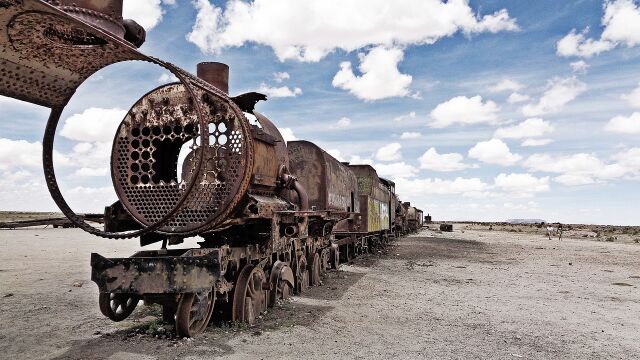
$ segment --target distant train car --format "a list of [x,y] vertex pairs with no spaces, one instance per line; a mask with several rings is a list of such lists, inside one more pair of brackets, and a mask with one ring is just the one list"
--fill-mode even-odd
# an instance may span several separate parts
[[388,179],[380,178],[381,183],[386,186],[389,192],[389,203],[388,201],[389,209],[389,229],[396,237],[396,231],[395,227],[396,223],[396,209],[398,205],[399,199],[395,192],[395,183]]
[[362,225],[361,229],[368,233],[387,233],[390,229],[390,210],[389,206],[391,193],[386,185],[380,180],[375,169],[369,165],[349,165],[350,169],[354,172],[357,178],[361,213],[363,214]]

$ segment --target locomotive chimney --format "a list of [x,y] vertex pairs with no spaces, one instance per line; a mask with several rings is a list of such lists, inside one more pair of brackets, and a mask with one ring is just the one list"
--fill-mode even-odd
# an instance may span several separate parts
[[197,76],[201,79],[214,86],[228,95],[229,90],[228,86],[229,78],[229,67],[227,64],[216,62],[202,62],[197,64]]

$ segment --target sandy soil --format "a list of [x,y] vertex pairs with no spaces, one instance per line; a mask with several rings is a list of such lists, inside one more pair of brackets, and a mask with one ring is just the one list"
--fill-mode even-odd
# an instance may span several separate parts
[[535,233],[475,230],[469,225],[457,225],[454,233],[438,233],[428,230],[400,240],[384,253],[375,254],[326,274],[323,285],[270,311],[255,328],[212,326],[201,336],[193,340],[161,339],[144,333],[144,329],[154,326],[158,309],[139,307],[128,321],[115,324],[102,317],[97,306],[97,287],[90,280],[89,255],[92,250],[108,256],[127,256],[138,248],[136,242],[97,239],[76,229],[0,230],[0,357],[11,359],[77,359],[100,358],[112,359],[313,358],[408,358],[459,359],[463,358],[536,359],[563,358],[588,359],[617,358],[640,358],[640,245],[570,239],[550,241]]

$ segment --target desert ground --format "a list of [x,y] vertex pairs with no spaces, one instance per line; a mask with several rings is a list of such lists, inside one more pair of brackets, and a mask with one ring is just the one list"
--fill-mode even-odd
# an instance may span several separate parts
[[97,286],[90,281],[89,256],[94,251],[106,256],[128,256],[139,248],[137,242],[99,239],[76,229],[32,229],[0,230],[0,359],[277,359],[284,358],[413,359],[417,358],[440,359],[640,359],[640,245],[634,242],[635,235],[585,233],[566,233],[562,240],[547,240],[544,230],[533,226],[510,226],[456,223],[451,234],[428,229],[398,240],[386,249],[356,260],[324,275],[323,285],[270,309],[255,327],[220,325],[211,325],[203,335],[192,340],[172,338],[170,328],[158,323],[159,309],[140,305],[128,320],[114,324],[100,314],[97,303]]

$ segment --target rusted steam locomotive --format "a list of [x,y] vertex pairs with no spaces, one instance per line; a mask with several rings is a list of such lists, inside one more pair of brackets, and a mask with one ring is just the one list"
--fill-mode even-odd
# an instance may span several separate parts
[[[49,192],[62,211],[77,226],[94,235],[116,239],[139,237],[142,246],[161,242],[160,250],[143,250],[127,258],[108,258],[92,253],[92,279],[100,288],[99,306],[103,314],[116,322],[125,319],[140,301],[162,304],[164,320],[175,322],[178,334],[191,337],[203,331],[215,312],[234,321],[253,323],[258,315],[277,300],[320,284],[320,273],[403,234],[417,230],[422,223],[422,212],[397,198],[394,182],[379,177],[372,166],[343,164],[309,141],[285,142],[274,123],[253,109],[257,102],[267,97],[254,92],[232,97],[228,96],[228,66],[218,63],[198,63],[197,77],[171,64],[136,51],[145,40],[145,31],[133,21],[122,19],[122,0],[0,0],[0,94],[52,108],[43,139],[43,163]],[[52,160],[55,133],[62,111],[80,84],[95,72],[113,63],[134,60],[154,63],[173,73],[180,81],[153,89],[132,105],[116,132],[111,155],[111,176],[119,201],[106,208],[104,230],[91,226],[69,208],[58,187]],[[166,248],[192,236],[201,236],[200,248],[178,250]],[[180,166],[179,153],[187,145],[189,153]]]

